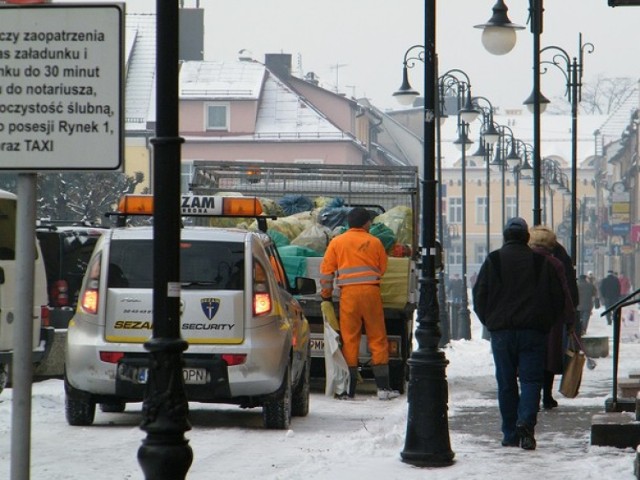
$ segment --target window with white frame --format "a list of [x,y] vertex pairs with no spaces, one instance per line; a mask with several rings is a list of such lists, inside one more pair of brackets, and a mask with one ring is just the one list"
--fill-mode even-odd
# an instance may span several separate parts
[[447,262],[449,266],[458,266],[462,265],[462,248],[461,244],[457,243],[455,244],[451,244],[447,251]]
[[190,186],[192,181],[193,169],[193,160],[186,160],[181,162],[180,185],[180,190],[182,194],[186,194],[190,192]]
[[462,197],[449,197],[448,202],[448,219],[449,223],[456,224],[462,223]]
[[474,263],[481,265],[484,261],[488,255],[487,248],[486,244],[478,243],[476,243],[474,247],[475,247],[474,256]]
[[511,218],[519,216],[518,215],[516,197],[508,196],[510,197],[506,197],[505,201],[506,211],[505,209],[506,218],[507,220]]
[[229,103],[208,103],[205,105],[206,119],[206,130],[229,130]]
[[487,197],[476,197],[476,224],[485,224],[486,226],[487,220]]

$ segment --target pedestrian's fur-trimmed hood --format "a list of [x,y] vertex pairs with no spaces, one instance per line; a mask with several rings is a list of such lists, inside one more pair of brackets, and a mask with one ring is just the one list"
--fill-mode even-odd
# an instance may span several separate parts
[[552,229],[550,227],[542,225],[530,227],[529,234],[530,232],[529,246],[534,247],[541,247],[546,249],[550,251],[554,249],[557,243],[556,236]]

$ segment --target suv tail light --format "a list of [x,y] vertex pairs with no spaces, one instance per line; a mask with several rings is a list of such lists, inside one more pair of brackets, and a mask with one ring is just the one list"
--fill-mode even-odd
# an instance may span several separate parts
[[83,292],[81,302],[82,309],[91,314],[96,314],[98,310],[99,296],[98,291],[98,287],[94,288],[88,288]]
[[80,303],[81,308],[86,312],[91,314],[95,314],[98,312],[99,300],[99,295],[101,263],[102,254],[96,256],[88,267],[88,278],[86,279],[81,292]]
[[118,361],[124,357],[124,352],[101,351],[99,353],[100,360],[103,362],[115,364],[119,362]]
[[53,283],[51,290],[51,295],[52,301],[54,306],[58,307],[69,306],[69,290],[67,281],[63,280],[58,280]]
[[265,314],[271,312],[271,299],[269,293],[254,293],[254,312],[256,316]]
[[42,305],[41,308],[41,325],[46,327],[50,326],[50,310],[48,306],[46,305]]
[[253,308],[255,316],[265,315],[271,312],[272,306],[272,301],[268,286],[268,278],[263,266],[256,261],[254,261],[253,282]]
[[246,354],[222,354],[222,359],[226,362],[228,366],[231,366],[243,364],[246,360]]

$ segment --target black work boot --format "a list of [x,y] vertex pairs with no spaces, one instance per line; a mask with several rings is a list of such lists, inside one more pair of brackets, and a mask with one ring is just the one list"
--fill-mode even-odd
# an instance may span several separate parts
[[355,396],[356,388],[357,384],[358,368],[356,367],[349,367],[349,373],[350,377],[348,393],[348,397],[350,398],[354,398]]
[[387,364],[382,365],[374,365],[372,368],[377,388],[377,395],[379,400],[390,400],[396,398],[400,395],[398,391],[392,390],[390,386],[389,373],[389,368]]

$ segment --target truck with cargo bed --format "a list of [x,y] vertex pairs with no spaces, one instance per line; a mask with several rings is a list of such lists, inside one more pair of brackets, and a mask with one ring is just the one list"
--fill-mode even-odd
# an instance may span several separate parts
[[[341,205],[344,210],[357,206],[362,206],[379,215],[374,220],[374,225],[381,223],[396,235],[394,244],[388,245],[389,265],[381,285],[387,334],[389,342],[391,387],[401,392],[405,391],[408,374],[407,361],[412,351],[415,309],[417,300],[418,272],[415,259],[417,251],[419,190],[417,168],[404,166],[289,164],[275,163],[207,161],[194,161],[191,189],[197,195],[231,194],[259,197],[266,212],[279,217],[267,222],[268,232],[277,235],[284,231],[289,234],[287,229],[277,228],[279,219],[288,227],[295,222],[287,223],[288,219],[300,219],[307,224],[306,232],[314,228],[318,231],[327,232],[328,228],[309,224],[324,222],[327,217],[326,201]],[[315,279],[318,289],[315,294],[299,296],[299,301],[310,324],[312,352],[312,376],[324,376],[324,341],[319,278],[319,269],[322,258],[321,254],[302,258],[288,258],[281,246],[279,250],[286,267],[294,260],[293,266],[297,274]],[[359,358],[360,372],[364,378],[372,376],[370,367],[371,357],[367,347],[366,332],[363,332]],[[279,207],[289,208],[297,202],[312,207],[309,212],[288,215]],[[334,292],[335,311],[339,313],[339,291]],[[268,202],[274,202],[276,211],[269,211]],[[325,246],[331,240],[327,234]],[[295,245],[297,239],[288,238]],[[325,201],[325,208],[318,205]]]

